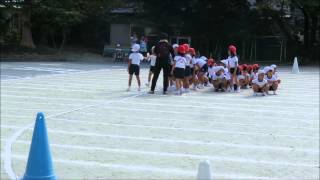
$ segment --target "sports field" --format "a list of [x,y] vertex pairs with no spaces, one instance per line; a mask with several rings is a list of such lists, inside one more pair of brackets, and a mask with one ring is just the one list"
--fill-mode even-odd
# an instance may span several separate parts
[[[23,176],[25,169],[36,113],[45,112],[55,170],[58,178],[67,179],[196,179],[198,164],[205,159],[211,162],[214,179],[319,179],[319,68],[305,67],[300,68],[300,74],[291,74],[290,67],[279,67],[279,74],[282,81],[278,94],[264,97],[255,97],[250,90],[243,90],[239,93],[216,93],[210,88],[180,96],[161,94],[162,78],[158,82],[158,92],[154,95],[145,94],[149,89],[145,88],[140,92],[136,91],[136,82],[134,78],[132,92],[126,92],[127,84],[127,73],[125,64],[94,64],[58,62],[42,63],[1,62],[1,179],[6,179],[10,176]],[[144,68],[141,72],[143,85],[146,81],[148,69]]]

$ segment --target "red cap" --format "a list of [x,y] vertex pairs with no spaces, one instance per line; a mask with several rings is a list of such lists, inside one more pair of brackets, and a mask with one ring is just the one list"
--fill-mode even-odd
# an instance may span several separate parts
[[213,60],[215,59],[209,58],[207,62],[208,65],[210,66],[214,65],[215,61]]
[[239,65],[238,68],[241,72],[243,69],[243,65]]
[[259,65],[258,64],[254,64],[252,65],[254,70],[259,69]]
[[237,49],[236,48],[234,45],[230,45],[228,48],[231,53],[236,54]]
[[247,68],[248,71],[250,71],[254,68],[253,67],[252,65],[248,65]]
[[181,45],[178,47],[178,52],[182,54],[185,54],[186,52],[185,46]]
[[194,48],[189,48],[189,51],[187,51],[193,55],[196,55],[195,50]]
[[188,52],[190,47],[188,43],[187,45],[185,42],[185,44],[181,45],[185,47],[185,51]]
[[243,70],[247,70],[248,69],[248,65],[247,64],[243,64],[242,66]]

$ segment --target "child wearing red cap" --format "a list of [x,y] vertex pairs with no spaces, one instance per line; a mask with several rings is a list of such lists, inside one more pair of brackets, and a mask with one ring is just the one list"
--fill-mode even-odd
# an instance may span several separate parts
[[207,76],[209,80],[209,82],[213,82],[211,80],[212,75],[216,72],[216,68],[214,59],[210,58],[209,58],[207,62],[208,66],[208,75]]
[[250,77],[250,81],[252,85],[252,81],[257,78],[257,75],[259,74],[257,74],[259,70],[259,68],[260,68],[258,64],[253,64],[252,67],[252,72]]
[[229,57],[227,58],[228,64],[228,69],[231,75],[231,86],[234,86],[234,88],[232,88],[232,91],[240,92],[240,88],[239,83],[237,76],[239,75],[238,63],[237,50],[235,46],[234,45],[230,45],[228,48],[228,53]]
[[183,91],[188,93],[189,92],[190,92],[189,86],[190,86],[189,82],[191,78],[191,70],[192,58],[189,45],[188,44],[184,44],[185,49],[186,53],[185,52],[186,63],[185,72],[183,82]]
[[182,94],[182,90],[181,89],[183,84],[182,82],[184,78],[185,75],[186,59],[184,56],[186,52],[184,46],[180,45],[178,48],[178,56],[177,54],[174,58],[174,63],[171,72],[175,77],[176,81],[176,90],[175,94],[177,95],[181,95]]
[[241,88],[246,89],[248,89],[250,78],[250,76],[248,72],[248,65],[246,64],[241,65],[239,67],[240,75],[238,77],[239,83]]

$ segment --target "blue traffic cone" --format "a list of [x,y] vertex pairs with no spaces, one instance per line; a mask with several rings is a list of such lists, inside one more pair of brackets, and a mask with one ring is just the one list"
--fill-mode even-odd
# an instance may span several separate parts
[[45,121],[44,114],[40,112],[37,116],[34,128],[31,146],[30,148],[28,160],[25,173],[23,179],[24,180],[55,180],[56,176],[53,169],[51,154],[49,144],[46,126]]

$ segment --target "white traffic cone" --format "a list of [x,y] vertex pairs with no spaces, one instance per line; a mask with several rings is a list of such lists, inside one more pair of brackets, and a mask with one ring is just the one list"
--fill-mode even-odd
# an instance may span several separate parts
[[292,73],[297,74],[299,73],[299,69],[297,57],[296,58],[295,56],[293,65],[292,69]]
[[212,180],[211,166],[210,162],[207,160],[202,162],[199,165],[198,169],[197,180]]

